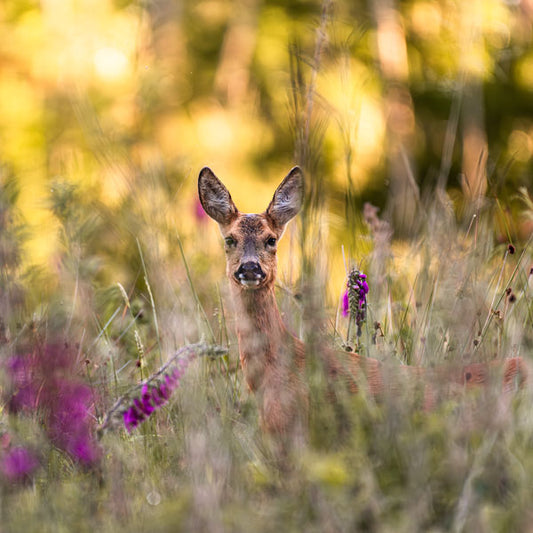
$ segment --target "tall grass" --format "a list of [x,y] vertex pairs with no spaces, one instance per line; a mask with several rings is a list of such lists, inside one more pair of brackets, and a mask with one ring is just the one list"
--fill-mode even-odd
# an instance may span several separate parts
[[[5,370],[2,417],[2,461],[16,448],[29,449],[39,464],[17,480],[2,476],[2,528],[6,531],[123,531],[275,531],[420,531],[526,531],[531,520],[533,456],[531,449],[533,425],[530,388],[503,395],[497,378],[485,387],[468,391],[458,388],[429,411],[421,409],[420,385],[405,380],[403,390],[391,392],[378,401],[362,392],[354,396],[338,389],[336,402],[331,401],[320,365],[309,372],[312,397],[308,440],[293,451],[288,467],[280,469],[267,438],[259,431],[255,401],[245,390],[237,363],[237,350],[224,288],[219,300],[213,279],[201,279],[191,270],[173,283],[174,267],[157,262],[157,256],[140,241],[138,263],[143,282],[94,294],[85,274],[94,258],[82,256],[79,240],[67,239],[59,279],[71,281],[57,287],[50,304],[36,315],[22,298],[23,279],[17,276],[17,243],[20,239],[12,204],[4,188],[3,277],[4,361],[17,357],[42,358],[55,345],[55,359],[42,359],[40,400],[33,406],[12,410],[12,400],[22,386]],[[493,234],[494,206],[488,206],[462,225],[432,204],[427,207],[425,230],[411,243],[390,243],[380,233],[379,214],[367,217],[374,251],[363,260],[370,285],[368,319],[360,338],[360,352],[381,359],[389,375],[397,374],[405,363],[428,367],[520,355],[529,361],[532,343],[531,244],[497,244]],[[44,400],[50,378],[89,386],[92,393],[86,405],[95,429],[116,400],[158,369],[160,353],[166,360],[176,348],[201,337],[229,340],[230,352],[221,362],[198,359],[190,364],[170,400],[130,433],[121,426],[103,433],[97,453],[86,461],[50,432],[50,413],[55,404]],[[302,289],[296,300],[292,290],[279,290],[280,303],[292,324],[304,323],[303,331],[315,331],[306,341],[311,360],[326,345],[341,346],[347,333],[348,321],[339,315],[334,337],[335,308],[323,308],[317,318],[310,315],[318,298]],[[81,217],[66,217],[61,223],[71,224],[70,233],[87,222]],[[70,359],[67,366],[58,366],[64,343]],[[316,291],[319,283],[301,284]]]
[[[297,159],[307,170],[308,201],[298,230],[291,230],[294,284],[280,276],[278,298],[288,323],[307,343],[310,408],[308,439],[294,447],[281,469],[273,443],[260,431],[255,400],[246,390],[240,372],[230,304],[223,280],[224,264],[207,265],[201,232],[177,236],[170,211],[177,194],[161,174],[139,175],[118,213],[91,203],[79,189],[61,182],[54,185],[50,203],[63,241],[53,273],[22,270],[20,257],[25,225],[17,214],[13,181],[3,175],[0,192],[0,350],[2,358],[2,406],[0,414],[0,530],[5,531],[266,531],[529,531],[533,522],[533,423],[531,386],[505,394],[497,376],[483,388],[468,389],[441,381],[419,382],[399,379],[403,387],[387,390],[380,400],[366,394],[363,380],[358,394],[350,394],[339,385],[332,400],[331,387],[320,363],[320,353],[332,346],[341,351],[349,343],[348,322],[326,298],[328,238],[322,211],[327,179],[320,176],[321,118],[316,119],[311,101],[330,3],[326,2],[308,79],[296,51],[294,56],[292,97]],[[496,239],[497,201],[484,200],[462,220],[441,188],[422,202],[413,238],[394,242],[390,226],[372,205],[357,207],[355,190],[347,191],[351,218],[368,253],[347,252],[347,268],[357,265],[367,274],[369,286],[367,320],[357,341],[360,354],[382,360],[385,376],[399,376],[403,365],[460,367],[464,363],[521,355],[529,365],[533,346],[532,243],[500,243]],[[197,358],[189,364],[171,398],[129,431],[119,422],[96,433],[119,398],[135,398],[146,381],[182,347],[199,342],[228,345],[228,354],[215,359]],[[423,410],[424,384],[444,392],[432,410]],[[33,459],[24,462],[21,450]]]

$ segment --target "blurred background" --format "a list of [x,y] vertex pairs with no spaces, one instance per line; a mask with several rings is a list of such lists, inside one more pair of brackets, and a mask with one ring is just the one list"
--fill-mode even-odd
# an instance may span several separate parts
[[[330,261],[331,295],[340,293],[345,273],[341,246],[349,258],[362,263],[369,247],[363,207],[366,201],[380,209],[366,211],[387,219],[397,240],[416,238],[427,197],[443,196],[443,207],[460,220],[480,198],[498,198],[497,221],[502,241],[527,237],[530,227],[520,213],[519,188],[532,189],[533,113],[532,0],[414,0],[410,1],[226,0],[4,0],[0,6],[0,158],[2,183],[12,185],[14,202],[26,230],[21,262],[38,274],[38,300],[54,290],[66,246],[92,282],[131,284],[138,278],[140,259],[136,240],[160,261],[175,264],[179,259],[178,235],[197,275],[222,277],[223,254],[216,225],[208,220],[197,203],[196,180],[201,166],[208,165],[226,183],[241,211],[264,211],[277,184],[294,164],[302,164],[308,175],[310,204],[324,208],[320,219]],[[291,279],[290,264],[281,269]]]
[[[5,531],[430,531],[531,531],[533,436],[531,389],[504,397],[499,378],[469,396],[465,363],[518,355],[529,365],[533,351],[533,238],[533,0],[0,0],[0,519]],[[294,468],[279,468],[258,426],[256,404],[242,380],[227,289],[223,243],[217,226],[202,210],[196,194],[198,171],[207,164],[226,185],[241,212],[264,211],[277,185],[296,163],[306,175],[306,203],[280,243],[277,297],[287,327],[306,342],[310,404],[309,443],[294,443]],[[170,402],[134,431],[101,432],[98,445],[94,431],[118,399],[140,394],[138,384],[150,376],[182,346],[200,341],[229,345],[229,356],[192,364]],[[407,387],[385,387],[382,402],[364,395],[364,377],[357,376],[360,394],[350,395],[324,376],[325,346],[378,358],[393,377],[402,364],[456,368],[457,384],[444,372],[435,390],[452,393],[433,410],[420,409],[427,389],[418,380]],[[340,307],[348,270],[355,266],[368,274],[367,320],[359,333],[354,316],[342,316]]]

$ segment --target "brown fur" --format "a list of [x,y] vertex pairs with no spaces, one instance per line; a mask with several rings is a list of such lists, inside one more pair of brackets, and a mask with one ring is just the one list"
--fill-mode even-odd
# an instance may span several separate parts
[[[261,214],[244,214],[239,212],[226,188],[209,169],[204,168],[199,175],[199,197],[206,212],[218,222],[222,235],[226,240],[227,273],[235,308],[241,366],[248,386],[257,398],[262,425],[267,432],[275,434],[287,434],[303,424],[307,411],[307,389],[304,378],[305,362],[305,351],[303,343],[288,332],[283,323],[275,298],[274,287],[277,271],[276,246],[269,244],[269,239],[280,240],[287,222],[299,211],[302,199],[303,176],[296,166],[278,187],[267,210]],[[516,357],[488,363],[471,363],[461,367],[443,367],[436,370],[402,365],[394,375],[377,360],[351,353],[344,362],[331,351],[323,354],[328,375],[346,381],[353,392],[357,392],[360,383],[364,382],[369,393],[376,396],[402,388],[402,380],[405,376],[424,381],[424,408],[431,409],[437,400],[434,384],[439,382],[461,387],[486,383],[499,368],[503,381],[503,390],[511,390],[526,383],[527,371],[521,358]],[[254,285],[242,284],[237,273],[244,263],[258,265],[264,277]]]

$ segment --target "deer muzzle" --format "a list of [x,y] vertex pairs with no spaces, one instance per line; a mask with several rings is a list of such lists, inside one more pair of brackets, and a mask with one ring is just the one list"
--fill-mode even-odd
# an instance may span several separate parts
[[266,276],[259,263],[254,261],[247,261],[249,262],[242,263],[234,274],[235,279],[242,285],[246,287],[252,288],[260,285],[264,280]]

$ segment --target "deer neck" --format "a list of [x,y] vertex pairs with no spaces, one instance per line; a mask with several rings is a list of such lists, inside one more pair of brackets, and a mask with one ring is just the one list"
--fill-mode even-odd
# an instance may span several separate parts
[[280,312],[277,305],[273,287],[255,290],[244,290],[234,286],[232,290],[235,309],[236,326],[241,362],[248,384],[253,391],[259,388],[265,369],[274,363],[278,362],[284,351],[288,334],[283,324]]

